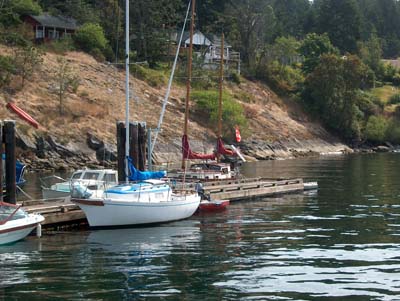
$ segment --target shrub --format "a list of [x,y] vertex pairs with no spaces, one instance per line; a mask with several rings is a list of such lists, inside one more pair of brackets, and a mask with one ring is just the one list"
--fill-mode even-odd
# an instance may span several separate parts
[[47,43],[43,44],[43,48],[48,51],[54,52],[54,53],[62,55],[69,51],[73,51],[76,49],[73,41],[72,38],[66,38],[68,37],[61,39],[50,42],[52,43]]
[[387,129],[386,136],[387,139],[392,143],[396,144],[400,144],[400,123],[398,120],[392,119],[389,122]]
[[393,85],[398,86],[400,86],[400,73],[397,73],[393,76],[392,81]]
[[259,67],[256,74],[258,78],[265,80],[269,84],[280,92],[280,93],[285,94],[296,92],[299,86],[304,82],[304,78],[300,69],[297,69],[290,66],[285,66],[276,61],[274,61],[262,67]]
[[231,75],[230,80],[231,78],[231,81],[238,85],[241,83],[240,75],[238,73],[234,72],[232,72]]
[[[227,138],[231,138],[232,129],[237,125],[243,129],[247,128],[247,121],[244,115],[244,111],[241,105],[234,101],[230,96],[223,92],[222,120],[223,136]],[[216,130],[218,122],[218,103],[219,93],[216,91],[194,91],[192,94],[192,98],[196,103],[196,108],[202,116],[205,116],[206,118]]]
[[105,57],[102,52],[99,48],[95,48],[93,49],[89,52],[96,60],[100,62],[104,62],[105,61]]
[[388,127],[388,123],[386,119],[382,116],[371,116],[368,120],[365,130],[365,135],[366,139],[372,142],[376,143],[380,143],[384,141],[386,136],[386,134]]
[[154,87],[159,87],[166,84],[166,77],[161,72],[148,68],[138,65],[132,65],[130,69],[133,76],[146,82],[150,85]]
[[79,28],[74,36],[74,40],[79,48],[87,52],[91,52],[95,49],[99,49],[102,51],[105,49],[108,42],[104,34],[103,28],[99,24],[91,23],[86,23]]
[[5,87],[9,85],[11,81],[11,77],[15,72],[15,66],[11,57],[7,56],[4,56],[0,55],[0,88]]
[[389,100],[389,103],[392,104],[399,104],[400,102],[400,93],[399,93],[392,95]]

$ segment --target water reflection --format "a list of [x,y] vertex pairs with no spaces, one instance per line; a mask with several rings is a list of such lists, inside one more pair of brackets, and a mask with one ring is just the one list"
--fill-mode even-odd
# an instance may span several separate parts
[[6,299],[52,300],[57,298],[79,300],[327,300],[399,300],[400,276],[400,158],[398,154],[379,154],[362,156],[349,156],[253,163],[244,166],[242,172],[247,176],[284,177],[301,177],[306,180],[319,182],[319,191],[295,194],[231,204],[223,213],[197,215],[188,220],[155,227],[114,230],[102,230],[64,233],[44,237],[39,241],[34,238],[0,249],[0,286]]

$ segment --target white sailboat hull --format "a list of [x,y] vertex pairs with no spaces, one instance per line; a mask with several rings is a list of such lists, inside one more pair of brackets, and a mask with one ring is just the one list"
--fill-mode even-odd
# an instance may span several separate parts
[[159,202],[122,201],[113,199],[81,200],[72,200],[84,211],[90,226],[94,227],[117,226],[134,225],[160,223],[184,219],[192,216],[198,207],[200,202],[200,197],[196,194],[191,194],[184,196],[172,196],[169,201]]
[[29,214],[26,218],[17,220],[9,221],[5,224],[0,226],[0,245],[5,244],[12,243],[22,239],[29,235],[32,230],[37,227],[38,224],[45,219],[40,215],[33,214]]

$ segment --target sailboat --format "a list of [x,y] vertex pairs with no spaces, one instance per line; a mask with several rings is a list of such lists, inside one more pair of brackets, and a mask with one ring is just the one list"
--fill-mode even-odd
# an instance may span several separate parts
[[129,157],[129,51],[129,0],[126,0],[126,57],[125,61],[126,75],[125,81],[126,97],[126,143],[125,147],[126,163],[125,167],[126,183],[114,186],[104,190],[102,197],[91,196],[89,192],[83,189],[78,185],[74,186],[75,193],[80,194],[81,198],[72,198],[71,201],[75,203],[84,211],[90,226],[94,227],[138,225],[143,224],[150,224],[173,221],[188,218],[195,212],[199,205],[200,201],[200,197],[197,192],[185,190],[173,190],[169,183],[161,179],[166,175],[163,171],[156,172],[136,170]]
[[[220,82],[219,113],[218,140],[217,141],[217,152],[209,154],[202,154],[192,151],[189,144],[188,133],[189,108],[190,96],[190,86],[192,78],[192,55],[193,43],[194,21],[194,12],[195,0],[192,0],[192,13],[190,31],[190,39],[188,55],[188,75],[186,88],[187,88],[185,107],[185,113],[184,130],[182,138],[182,169],[179,171],[171,172],[170,175],[186,179],[184,180],[197,180],[208,181],[234,178],[236,174],[234,170],[232,170],[230,164],[222,163],[220,161],[220,155],[228,155],[233,156],[234,152],[225,148],[221,137],[222,101],[223,62],[224,60],[223,54],[224,50],[223,40],[222,38],[221,53]],[[186,161],[193,159],[207,160],[207,162],[191,164],[190,168],[186,169]],[[213,160],[217,159],[216,162]]]

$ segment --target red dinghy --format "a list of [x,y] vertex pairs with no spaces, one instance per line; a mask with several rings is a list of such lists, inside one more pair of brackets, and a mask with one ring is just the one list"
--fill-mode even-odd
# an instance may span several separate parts
[[228,200],[222,200],[218,201],[214,200],[208,201],[209,200],[204,200],[200,202],[199,209],[200,212],[216,212],[225,210],[228,205],[229,205],[230,201]]
[[15,113],[21,118],[30,124],[34,127],[37,128],[39,127],[39,123],[36,120],[23,110],[17,106],[13,103],[9,102],[6,106],[8,109]]

